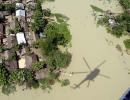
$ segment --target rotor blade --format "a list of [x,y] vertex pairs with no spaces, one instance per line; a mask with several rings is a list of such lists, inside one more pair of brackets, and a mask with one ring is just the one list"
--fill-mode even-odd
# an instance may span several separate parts
[[91,68],[88,64],[85,58],[83,56],[83,59],[89,70],[91,71]]
[[72,72],[72,74],[81,74],[88,73],[90,72]]
[[106,61],[105,59],[104,61],[99,64],[96,68],[98,68],[102,66]]
[[110,79],[110,77],[103,74],[99,74],[100,76]]
[[90,85],[90,81],[91,82],[89,79],[87,87],[91,86]]

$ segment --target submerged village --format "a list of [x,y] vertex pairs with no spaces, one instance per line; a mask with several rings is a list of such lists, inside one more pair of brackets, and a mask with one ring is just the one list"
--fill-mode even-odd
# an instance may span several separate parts
[[9,95],[10,93],[14,93],[17,89],[16,90],[16,85],[23,86],[23,90],[28,89],[41,87],[43,89],[51,89],[51,85],[53,85],[56,81],[60,82],[62,86],[65,86],[69,84],[69,80],[65,79],[66,80],[61,80],[58,78],[60,74],[62,68],[66,68],[69,64],[71,60],[71,54],[66,51],[68,50],[63,48],[67,48],[68,44],[70,43],[71,37],[66,20],[67,22],[67,17],[64,16],[59,14],[52,14],[50,10],[48,9],[42,9],[41,2],[40,0],[0,0],[0,86],[2,86],[2,93]]
[[130,0],[60,0],[0,0],[0,88],[1,94],[0,99],[5,100],[12,100],[23,99],[23,97],[29,100],[42,100],[40,99],[53,100],[65,99],[72,100],[79,100],[83,99],[88,100],[108,100],[120,100],[129,99],[130,93],[129,83],[130,73],[130,15]]

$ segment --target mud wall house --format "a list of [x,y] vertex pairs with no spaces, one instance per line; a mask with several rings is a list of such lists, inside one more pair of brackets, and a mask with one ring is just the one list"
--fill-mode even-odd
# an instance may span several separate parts
[[26,55],[22,57],[21,58],[19,61],[19,68],[25,68],[30,69],[28,68],[32,67],[32,64],[38,61],[38,56],[36,54],[32,53],[30,55]]
[[16,52],[10,50],[6,50],[4,53],[4,55],[5,59],[4,64],[7,69],[7,70],[11,71],[18,68],[18,62],[16,58]]
[[17,41],[15,36],[9,35],[7,38],[7,43],[6,44],[7,48],[11,48],[16,45],[17,45]]
[[4,37],[4,26],[1,22],[0,24],[0,44],[1,44]]
[[43,79],[48,77],[49,73],[49,71],[46,67],[46,69],[42,69],[38,71],[35,72],[35,78],[39,80],[39,79]]

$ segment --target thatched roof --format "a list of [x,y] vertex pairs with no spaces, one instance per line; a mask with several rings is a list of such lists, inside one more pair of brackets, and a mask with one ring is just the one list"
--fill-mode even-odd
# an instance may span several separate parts
[[9,35],[7,38],[7,48],[11,48],[18,43],[17,42],[17,41],[15,36],[13,36]]
[[18,68],[18,61],[14,59],[10,59],[15,53],[16,55],[16,53],[10,50],[6,50],[4,53],[5,60],[4,63],[7,69],[10,70]]
[[25,55],[26,63],[26,67],[29,68],[33,65],[31,64],[34,63],[38,61],[38,56],[34,53],[31,54],[26,56]]
[[47,77],[48,77],[49,73],[49,71],[46,67],[46,69],[42,69],[38,71],[36,71],[35,76],[36,79],[43,79]]
[[38,61],[38,56],[34,53],[29,54],[31,55],[26,55],[22,57],[19,61],[19,68],[29,68],[33,65],[32,64]]
[[4,27],[2,23],[0,23],[0,39],[3,39],[4,35]]
[[18,67],[18,62],[15,60],[8,60],[4,62],[6,68],[9,70],[17,69]]

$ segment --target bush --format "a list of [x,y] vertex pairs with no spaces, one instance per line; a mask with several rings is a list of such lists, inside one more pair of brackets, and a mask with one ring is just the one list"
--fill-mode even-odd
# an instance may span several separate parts
[[115,26],[112,28],[111,34],[112,34],[117,37],[118,37],[118,38],[122,36],[125,30],[123,26],[119,25]]
[[126,39],[125,41],[124,39],[124,44],[126,48],[126,49],[130,49],[130,39]]
[[109,17],[105,16],[103,17],[99,19],[98,19],[97,23],[98,27],[99,25],[107,27],[109,26],[109,21],[108,23]]
[[67,79],[63,80],[61,80],[61,86],[66,86],[70,84],[70,81]]

